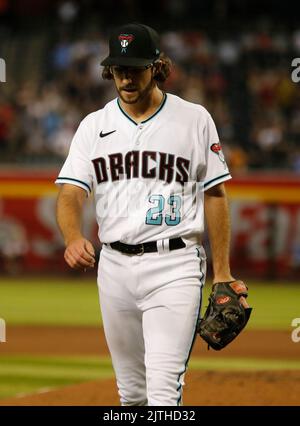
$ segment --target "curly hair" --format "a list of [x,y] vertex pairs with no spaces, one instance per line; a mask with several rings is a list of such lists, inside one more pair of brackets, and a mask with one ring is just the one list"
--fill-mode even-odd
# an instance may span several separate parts
[[[172,63],[171,59],[162,52],[159,56],[159,58],[154,62],[153,66],[154,72],[154,77],[152,78],[158,82],[162,82],[166,81],[166,80],[170,74],[171,73]],[[105,66],[103,69],[102,74],[102,78],[106,80],[110,80],[114,78],[111,71],[110,66]]]

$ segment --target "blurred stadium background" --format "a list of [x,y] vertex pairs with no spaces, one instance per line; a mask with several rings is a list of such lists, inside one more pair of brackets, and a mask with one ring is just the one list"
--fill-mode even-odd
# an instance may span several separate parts
[[[291,319],[299,316],[297,301],[288,283],[299,283],[300,267],[300,84],[292,81],[292,60],[300,56],[300,23],[294,9],[282,1],[252,0],[155,0],[145,3],[134,0],[0,0],[0,57],[6,62],[6,81],[0,83],[0,316],[15,328],[22,325],[98,325],[98,308],[96,300],[95,272],[91,272],[86,289],[77,286],[78,299],[67,299],[68,288],[74,289],[87,275],[75,273],[67,268],[63,259],[64,246],[56,225],[54,216],[56,191],[54,180],[67,154],[72,137],[81,119],[90,112],[100,108],[115,95],[112,83],[101,80],[100,60],[106,55],[108,33],[112,26],[137,20],[152,26],[161,33],[163,49],[174,62],[173,73],[163,88],[188,100],[205,106],[215,120],[229,165],[234,179],[226,184],[231,204],[232,226],[232,263],[234,274],[250,282],[253,278],[259,285],[255,286],[258,318],[253,325],[261,329],[279,328],[289,330]],[[0,395],[6,396],[25,389],[20,384],[12,385],[16,364],[8,368],[9,359],[2,358],[2,371],[8,384]],[[100,251],[92,202],[85,210],[84,226],[86,234]],[[264,307],[259,297],[269,297],[263,287],[271,288],[271,282],[286,305],[280,318],[280,300]],[[40,283],[44,286],[34,303]],[[285,286],[287,294],[282,291],[281,283]],[[41,386],[42,379],[32,387]]]

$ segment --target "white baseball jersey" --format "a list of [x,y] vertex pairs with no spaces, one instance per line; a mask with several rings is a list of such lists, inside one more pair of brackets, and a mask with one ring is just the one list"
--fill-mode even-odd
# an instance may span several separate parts
[[165,94],[161,105],[153,115],[143,122],[137,123],[123,111],[118,99],[112,100],[102,109],[88,115],[81,123],[73,139],[68,156],[56,181],[57,184],[67,183],[81,187],[89,194],[93,191],[95,199],[100,241],[104,243],[119,241],[129,244],[136,244],[167,238],[196,236],[200,241],[204,230],[203,191],[231,178],[221,148],[216,128],[211,116],[204,107],[186,101],[172,94]]

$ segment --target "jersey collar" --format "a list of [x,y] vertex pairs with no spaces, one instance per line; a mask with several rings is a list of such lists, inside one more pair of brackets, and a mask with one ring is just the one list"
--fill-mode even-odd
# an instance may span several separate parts
[[149,121],[150,120],[160,112],[164,106],[167,98],[167,94],[165,93],[163,93],[164,96],[162,101],[157,110],[149,117],[145,120],[144,120],[139,123],[138,123],[131,118],[122,108],[120,104],[119,98],[117,99],[117,103],[121,112],[133,123],[136,125],[141,124],[143,124]]

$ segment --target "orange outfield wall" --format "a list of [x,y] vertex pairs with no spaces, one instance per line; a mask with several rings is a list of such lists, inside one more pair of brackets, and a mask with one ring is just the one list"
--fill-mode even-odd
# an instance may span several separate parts
[[[226,182],[226,188],[231,199],[239,199],[252,200],[266,202],[281,202],[300,203],[300,175],[258,174],[251,174],[243,176],[234,176],[232,180]],[[55,195],[57,191],[56,185],[54,183],[57,174],[53,171],[28,171],[21,170],[17,171],[0,171],[0,198],[28,198],[49,195]]]

